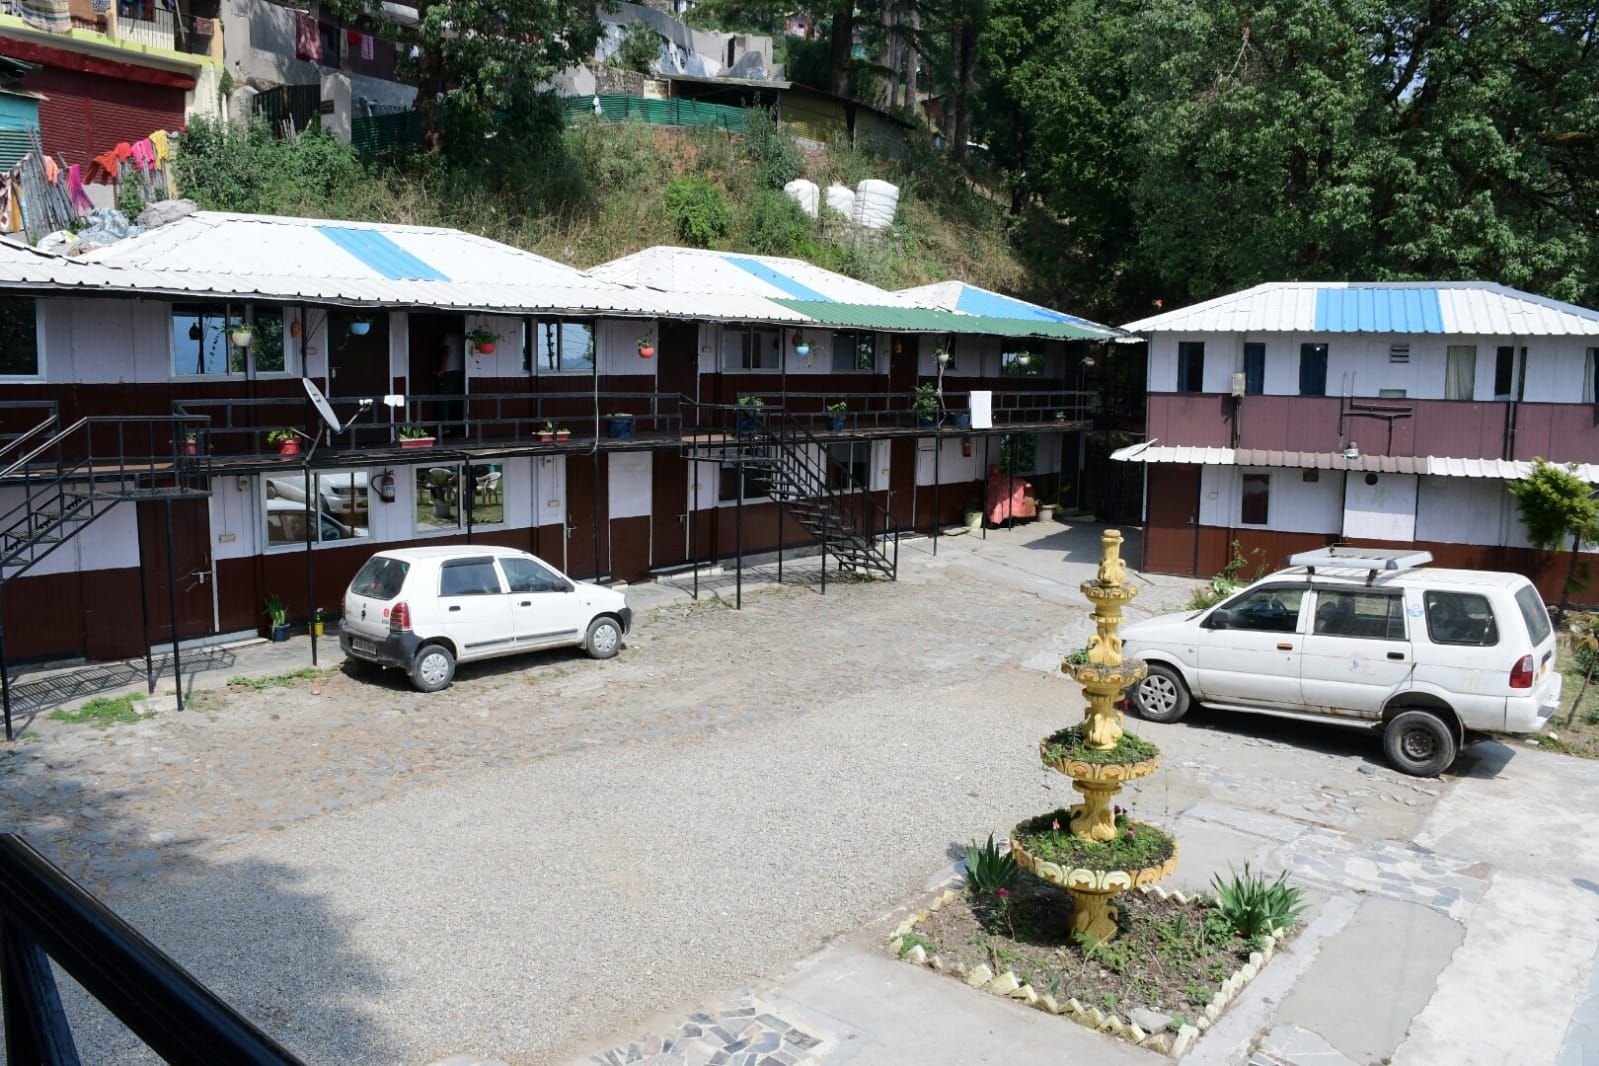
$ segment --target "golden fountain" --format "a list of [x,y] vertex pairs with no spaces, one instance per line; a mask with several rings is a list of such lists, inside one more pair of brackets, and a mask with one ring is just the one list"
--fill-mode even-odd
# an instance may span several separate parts
[[1137,587],[1125,581],[1125,565],[1120,556],[1123,534],[1111,529],[1103,534],[1101,562],[1095,579],[1082,583],[1081,589],[1092,604],[1097,633],[1089,638],[1085,661],[1065,660],[1061,668],[1081,684],[1089,702],[1082,723],[1045,738],[1039,745],[1044,764],[1071,778],[1083,802],[1017,825],[1011,836],[1011,848],[1019,865],[1044,880],[1067,889],[1073,901],[1071,932],[1106,942],[1117,935],[1117,910],[1109,904],[1114,894],[1167,877],[1176,867],[1177,843],[1172,837],[1125,814],[1114,802],[1124,783],[1152,774],[1159,766],[1159,749],[1123,730],[1117,705],[1123,692],[1143,678],[1147,670],[1141,661],[1124,661],[1119,630],[1123,606],[1137,594]]

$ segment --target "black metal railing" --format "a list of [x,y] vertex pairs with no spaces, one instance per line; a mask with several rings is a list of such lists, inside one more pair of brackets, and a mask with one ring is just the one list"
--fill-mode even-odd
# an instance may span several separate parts
[[[946,391],[942,408],[934,398],[906,392],[840,392],[790,391],[749,393],[770,406],[781,407],[817,434],[932,431],[960,431],[970,429],[969,392]],[[993,426],[997,429],[1047,428],[1056,424],[1069,429],[1091,419],[1094,393],[1073,391],[1009,390],[991,392]]]
[[222,1062],[262,1066],[295,1066],[301,1061],[250,1022],[16,834],[0,834],[0,1001],[3,1005],[6,1061],[21,1066],[77,1066],[80,1060],[50,965],[52,960],[154,1052],[173,1066],[208,1066]]

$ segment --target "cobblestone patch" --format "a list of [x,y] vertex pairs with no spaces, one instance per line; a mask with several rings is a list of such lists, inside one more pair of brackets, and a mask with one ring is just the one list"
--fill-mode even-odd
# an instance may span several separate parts
[[636,1063],[646,1066],[805,1066],[823,1061],[833,1042],[807,1025],[803,1028],[779,1015],[772,1007],[749,995],[729,1000],[720,1010],[696,1012],[667,1032],[648,1036],[605,1051],[585,1060],[594,1066],[619,1066]]
[[1336,889],[1363,891],[1430,907],[1457,921],[1464,921],[1488,888],[1490,871],[1487,865],[1442,856],[1418,845],[1384,841],[1364,841],[1323,829],[1313,828],[1271,852],[1268,862],[1273,868],[1287,870],[1298,879]]

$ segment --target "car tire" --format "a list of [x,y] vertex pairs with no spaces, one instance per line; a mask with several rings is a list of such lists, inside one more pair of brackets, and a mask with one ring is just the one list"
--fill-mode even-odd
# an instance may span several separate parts
[[1147,675],[1133,687],[1130,694],[1133,706],[1141,718],[1158,723],[1173,723],[1184,717],[1191,705],[1191,697],[1181,676],[1170,667],[1160,664],[1149,664]]
[[612,616],[599,616],[591,622],[584,639],[583,647],[593,659],[608,659],[614,657],[619,651],[622,641],[622,632],[620,623]]
[[446,646],[436,643],[425,645],[418,650],[408,674],[414,686],[420,691],[429,693],[443,690],[452,683],[456,665],[454,656]]
[[1451,726],[1437,714],[1430,711],[1417,709],[1402,711],[1387,723],[1383,735],[1384,751],[1391,765],[1405,774],[1421,777],[1434,777],[1452,765],[1458,753],[1458,746]]

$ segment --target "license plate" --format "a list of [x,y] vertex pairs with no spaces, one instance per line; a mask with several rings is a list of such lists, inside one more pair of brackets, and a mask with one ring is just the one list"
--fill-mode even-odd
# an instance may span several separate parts
[[352,646],[355,651],[370,655],[375,654],[376,650],[375,642],[359,638],[352,638]]

